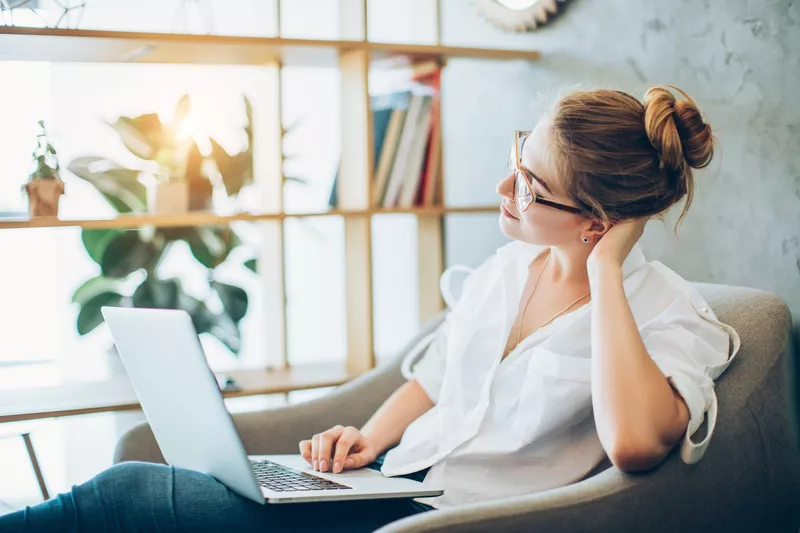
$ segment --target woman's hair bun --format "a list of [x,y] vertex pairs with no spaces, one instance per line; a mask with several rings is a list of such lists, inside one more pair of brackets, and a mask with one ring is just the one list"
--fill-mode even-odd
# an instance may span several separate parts
[[[714,141],[710,126],[704,122],[701,112],[695,101],[679,88],[671,85],[658,85],[649,89],[644,95],[644,119],[645,129],[650,141],[660,155],[662,165],[677,172],[682,172],[687,164],[693,168],[703,168],[709,164],[713,156]],[[685,99],[677,100],[671,89],[680,93]]]

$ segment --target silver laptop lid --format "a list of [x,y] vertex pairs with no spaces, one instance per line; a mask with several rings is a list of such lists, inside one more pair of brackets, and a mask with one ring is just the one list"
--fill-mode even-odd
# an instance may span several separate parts
[[146,309],[102,307],[102,313],[108,325],[126,370],[163,454],[169,464],[206,473],[214,477],[236,492],[253,500],[263,502],[264,498],[255,478],[246,452],[230,415],[227,411],[216,379],[208,366],[198,337],[189,314],[180,310]]

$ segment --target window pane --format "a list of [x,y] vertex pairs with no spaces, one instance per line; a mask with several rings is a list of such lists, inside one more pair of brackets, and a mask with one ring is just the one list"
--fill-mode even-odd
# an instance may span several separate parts
[[340,127],[340,77],[338,69],[306,67],[284,67],[282,91],[283,115],[284,126],[287,130],[283,147],[286,157],[284,168],[287,179],[284,186],[284,210],[288,212],[321,212],[329,209],[334,178],[339,162],[341,142]]
[[[0,364],[52,360],[56,366],[23,367],[16,365],[5,369],[0,380],[0,387],[31,386],[56,383],[62,379],[99,380],[120,369],[117,358],[108,353],[114,344],[98,310],[101,305],[134,305],[138,307],[175,307],[193,311],[206,354],[214,370],[261,365],[264,356],[258,350],[258,335],[263,318],[259,316],[259,280],[244,264],[253,257],[255,247],[246,231],[238,231],[242,244],[234,247],[225,260],[210,273],[205,265],[214,264],[213,256],[223,257],[225,252],[217,252],[215,246],[224,246],[228,228],[200,227],[134,231],[90,230],[82,238],[82,229],[74,228],[0,231],[0,245],[8,258],[0,264],[0,293],[3,297],[0,307]],[[113,279],[98,279],[102,268],[88,255],[85,241],[96,257],[99,253]],[[98,233],[109,236],[109,248],[91,244]],[[236,327],[244,304],[247,312]],[[93,279],[96,285],[83,285]],[[191,240],[193,251],[185,240]],[[238,359],[231,351],[239,351]]]
[[393,356],[415,335],[419,328],[417,233],[416,217],[409,215],[373,215],[372,230],[374,341],[376,358],[383,361]]
[[290,364],[345,361],[346,348],[344,246],[344,220],[340,217],[321,217],[315,218],[287,219],[285,225],[285,263],[287,314],[287,353]]
[[110,346],[110,338],[102,333],[79,338],[76,331],[77,309],[70,302],[75,289],[85,281],[99,273],[99,267],[87,255],[82,244],[80,229],[76,228],[51,229],[0,230],[0,247],[3,251],[4,260],[0,264],[0,326],[0,362],[50,360],[71,357],[70,362],[79,365],[82,360],[90,370],[95,359]]
[[[135,117],[156,113],[163,124],[169,123],[182,96],[189,95],[189,114],[176,136],[180,139],[194,139],[203,157],[216,156],[210,138],[231,157],[247,150],[245,95],[255,110],[267,103],[269,81],[267,68],[235,66],[117,64],[46,64],[0,63],[0,79],[14,79],[16,83],[0,85],[0,116],[4,117],[0,130],[0,174],[7,177],[0,185],[0,210],[18,212],[27,208],[19,189],[25,181],[31,164],[31,153],[36,145],[37,119],[45,120],[50,143],[57,149],[67,193],[61,199],[60,214],[61,218],[90,218],[114,216],[116,210],[102,196],[95,187],[67,170],[76,159],[87,157],[102,158],[137,173],[140,184],[150,184],[157,164],[140,158],[122,142],[122,137],[110,126],[122,116]],[[227,198],[224,182],[214,171],[203,167],[203,171],[215,179],[214,206],[218,212],[228,212],[247,205],[252,185],[245,186],[237,200]],[[87,169],[100,172],[109,164],[95,164]]]

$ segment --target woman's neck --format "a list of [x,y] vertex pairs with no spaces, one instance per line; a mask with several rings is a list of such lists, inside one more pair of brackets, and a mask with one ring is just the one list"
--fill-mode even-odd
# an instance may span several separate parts
[[551,257],[549,261],[548,270],[544,275],[548,277],[551,282],[577,284],[588,283],[587,262],[588,257],[594,247],[581,242],[574,246],[551,246],[550,251]]

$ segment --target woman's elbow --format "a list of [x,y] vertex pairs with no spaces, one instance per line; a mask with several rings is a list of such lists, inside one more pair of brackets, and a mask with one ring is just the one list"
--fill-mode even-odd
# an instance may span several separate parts
[[670,448],[666,447],[662,444],[657,442],[651,442],[641,443],[633,441],[621,443],[607,452],[610,460],[615,467],[626,473],[644,472],[652,469],[659,465],[670,451]]

